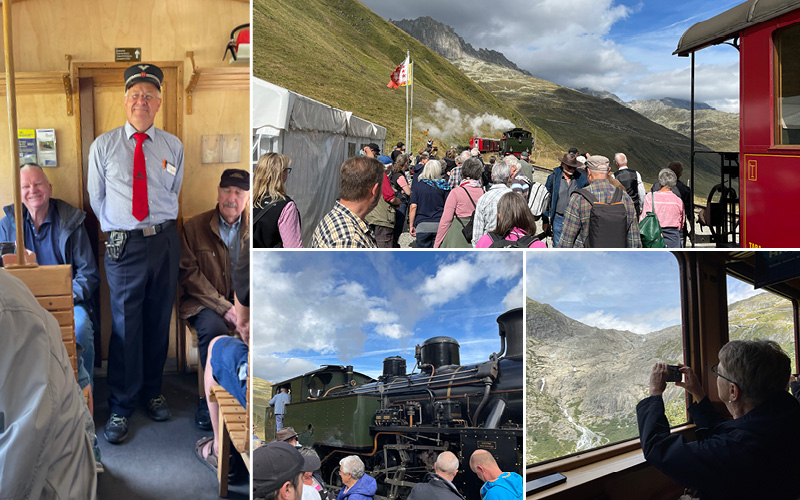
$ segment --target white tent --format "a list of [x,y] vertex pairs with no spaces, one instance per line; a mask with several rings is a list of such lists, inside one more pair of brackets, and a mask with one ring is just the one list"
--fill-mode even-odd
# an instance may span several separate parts
[[386,129],[353,115],[257,78],[253,77],[251,81],[252,97],[251,122],[253,129],[253,169],[259,157],[267,152],[279,152],[291,158],[292,172],[286,183],[287,193],[296,203],[300,212],[304,246],[309,246],[316,225],[332,207],[338,197],[340,181],[339,168],[345,159],[356,154],[369,143],[377,143],[383,152],[385,148]]

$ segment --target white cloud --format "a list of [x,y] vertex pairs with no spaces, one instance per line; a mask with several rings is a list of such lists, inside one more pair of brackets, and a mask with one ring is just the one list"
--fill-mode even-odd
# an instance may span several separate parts
[[506,309],[511,309],[521,307],[523,306],[523,280],[521,277],[516,286],[510,290],[503,300],[503,303]]
[[482,252],[469,254],[460,253],[458,259],[452,262],[442,264],[435,275],[427,278],[417,287],[417,292],[423,303],[428,307],[435,307],[449,302],[471,290],[476,284],[485,281],[489,286],[501,280],[514,278],[521,272],[522,264],[522,256],[516,252]]
[[254,357],[253,362],[253,373],[258,377],[273,383],[273,384],[303,374],[316,368],[317,364],[298,358],[281,358],[267,354],[259,354]]
[[[660,330],[669,326],[680,324],[680,310],[662,311],[656,311],[647,315],[628,315],[622,316],[602,310],[596,310],[588,313],[575,319],[582,323],[599,328],[607,329],[624,330],[639,334],[645,334]],[[677,319],[673,316],[677,311]]]

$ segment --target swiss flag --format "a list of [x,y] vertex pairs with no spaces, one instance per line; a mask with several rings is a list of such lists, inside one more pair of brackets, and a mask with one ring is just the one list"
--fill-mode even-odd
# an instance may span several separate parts
[[409,58],[407,57],[404,62],[397,66],[391,76],[391,80],[387,86],[388,88],[395,89],[401,86],[408,85],[409,81]]

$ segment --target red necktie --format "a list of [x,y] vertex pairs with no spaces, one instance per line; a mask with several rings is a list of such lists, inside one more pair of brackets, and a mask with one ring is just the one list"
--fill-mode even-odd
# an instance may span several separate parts
[[147,216],[149,211],[148,207],[146,165],[145,156],[143,150],[143,142],[147,137],[147,133],[135,133],[134,136],[137,141],[134,154],[133,179],[132,214],[137,220],[141,221]]

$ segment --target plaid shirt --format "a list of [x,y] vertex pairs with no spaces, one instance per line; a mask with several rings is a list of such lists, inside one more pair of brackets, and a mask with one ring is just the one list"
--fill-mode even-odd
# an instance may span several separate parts
[[452,189],[454,189],[459,186],[459,185],[463,179],[462,176],[462,165],[458,165],[451,170],[450,175],[448,182]]
[[376,248],[375,238],[370,233],[369,226],[349,209],[337,201],[332,209],[320,222],[316,228],[312,240],[312,248]]
[[[565,213],[559,247],[570,247],[583,248],[583,241],[588,233],[591,205],[583,196],[572,194],[568,207]],[[622,201],[626,209],[628,226],[627,237],[627,248],[641,248],[642,245],[636,213],[632,200],[627,193],[623,193]],[[591,193],[602,203],[609,203],[613,197],[616,188],[606,179],[597,179],[585,187]]]

